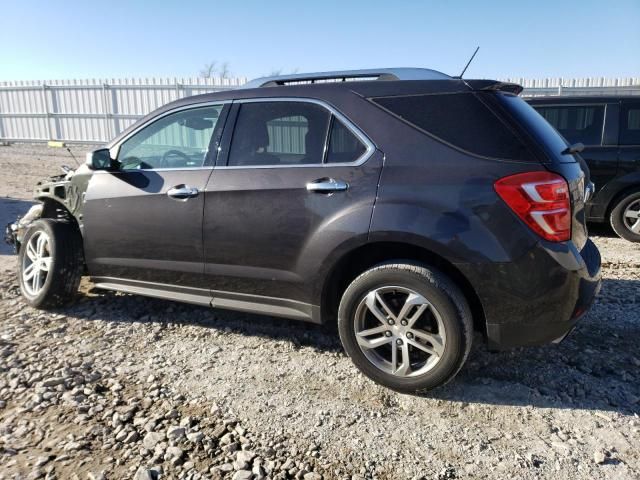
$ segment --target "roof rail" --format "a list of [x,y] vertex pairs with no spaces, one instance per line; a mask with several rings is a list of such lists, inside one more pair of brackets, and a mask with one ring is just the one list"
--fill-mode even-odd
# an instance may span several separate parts
[[239,88],[253,88],[290,85],[302,84],[325,83],[340,82],[361,80],[450,80],[452,77],[435,70],[420,68],[385,68],[381,69],[371,69],[310,73],[293,74],[258,78],[250,81]]

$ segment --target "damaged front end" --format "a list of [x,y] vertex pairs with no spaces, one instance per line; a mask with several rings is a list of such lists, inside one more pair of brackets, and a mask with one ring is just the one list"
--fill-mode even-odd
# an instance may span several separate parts
[[4,238],[6,243],[13,245],[15,252],[19,252],[21,243],[27,229],[32,223],[40,218],[49,218],[67,221],[75,222],[82,232],[82,207],[84,195],[92,172],[84,166],[80,166],[77,170],[73,170],[68,167],[63,167],[64,174],[53,176],[38,183],[34,192],[34,199],[40,203],[32,206],[26,214],[6,226]]
[[4,239],[6,243],[13,245],[15,253],[19,252],[21,242],[24,237],[24,234],[28,226],[34,221],[42,216],[44,205],[42,204],[38,204],[32,206],[24,216],[18,218],[15,223],[10,223],[6,226]]

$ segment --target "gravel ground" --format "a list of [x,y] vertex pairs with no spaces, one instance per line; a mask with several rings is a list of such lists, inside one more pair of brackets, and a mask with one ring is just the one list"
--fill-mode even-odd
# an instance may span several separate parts
[[[78,303],[57,312],[42,312],[26,306],[20,299],[15,272],[15,259],[5,246],[0,247],[0,478],[117,479],[121,478],[254,479],[469,479],[476,478],[563,479],[639,479],[640,467],[640,247],[615,238],[605,228],[597,228],[595,239],[603,255],[605,281],[597,303],[572,335],[559,345],[490,354],[478,340],[465,367],[453,383],[426,396],[401,395],[382,388],[360,375],[342,351],[336,333],[317,326],[95,290],[84,280]],[[39,178],[57,173],[60,163],[74,164],[65,150],[28,145],[0,147],[0,220],[5,223],[28,208],[31,189]],[[73,147],[79,159],[88,147]]]

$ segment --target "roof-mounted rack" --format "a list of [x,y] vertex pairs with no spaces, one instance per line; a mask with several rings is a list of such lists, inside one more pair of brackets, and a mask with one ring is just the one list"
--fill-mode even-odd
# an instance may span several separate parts
[[246,83],[240,88],[253,88],[279,86],[322,83],[330,83],[352,81],[379,80],[448,80],[453,78],[436,70],[420,68],[385,68],[381,69],[371,69],[295,74],[257,78]]

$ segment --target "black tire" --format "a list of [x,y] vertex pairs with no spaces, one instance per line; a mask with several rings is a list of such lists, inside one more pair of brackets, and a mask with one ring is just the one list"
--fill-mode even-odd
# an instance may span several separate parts
[[[49,219],[41,219],[34,222],[27,230],[21,243],[18,259],[18,273],[20,288],[24,299],[31,306],[42,309],[49,309],[59,307],[71,301],[77,293],[82,273],[83,262],[82,239],[77,227],[71,223]],[[41,233],[47,234],[48,240],[47,254],[51,258],[50,264],[39,289],[36,293],[30,292],[30,287],[26,286],[23,271],[25,267],[25,258],[31,239],[35,242]],[[28,257],[27,262],[32,261]]]
[[640,233],[635,233],[629,228],[625,222],[625,212],[629,206],[640,203],[640,191],[634,191],[619,199],[615,206],[611,211],[610,216],[610,224],[617,235],[622,238],[632,242],[640,242]]
[[[470,351],[473,338],[473,322],[469,306],[459,288],[444,274],[430,267],[403,262],[381,264],[368,270],[356,278],[345,291],[339,306],[338,323],[340,338],[347,353],[360,371],[374,381],[391,389],[404,393],[420,393],[444,385],[456,375],[463,365]],[[356,338],[355,316],[359,306],[369,292],[387,286],[406,288],[423,296],[438,312],[446,333],[444,351],[433,368],[416,376],[401,377],[385,372],[369,360],[360,347]]]

